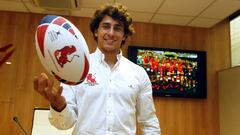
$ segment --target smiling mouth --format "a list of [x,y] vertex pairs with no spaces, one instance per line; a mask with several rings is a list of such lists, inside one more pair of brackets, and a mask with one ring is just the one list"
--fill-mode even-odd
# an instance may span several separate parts
[[107,40],[106,38],[105,42],[109,45],[113,45],[115,41],[113,40]]

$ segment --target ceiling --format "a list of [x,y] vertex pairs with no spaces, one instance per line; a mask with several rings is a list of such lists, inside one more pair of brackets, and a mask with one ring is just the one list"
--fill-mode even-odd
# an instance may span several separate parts
[[[0,0],[0,10],[7,11],[27,12],[32,13],[55,14],[61,15],[65,15],[87,17],[91,17],[96,9],[100,6],[105,3],[110,3],[117,2],[126,5],[133,18],[134,22],[143,22],[150,23],[165,24],[185,26],[202,27],[209,28],[213,26],[233,13],[240,9],[240,0]],[[68,5],[70,1],[70,6]],[[61,6],[66,6],[64,8]]]

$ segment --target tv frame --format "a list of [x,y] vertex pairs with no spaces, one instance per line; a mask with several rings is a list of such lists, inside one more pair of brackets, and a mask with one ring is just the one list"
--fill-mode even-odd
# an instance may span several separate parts
[[[172,97],[193,98],[207,98],[207,51],[194,50],[176,49],[169,48],[147,47],[142,46],[130,45],[128,48],[128,56],[129,60],[144,68],[148,75],[152,83],[153,91],[153,96],[168,97]],[[158,55],[162,61],[157,64],[165,64],[161,62],[169,58],[169,61],[183,61],[185,61],[174,65],[181,65],[185,64],[184,67],[186,67],[186,65],[190,65],[189,68],[184,68],[184,70],[189,69],[189,73],[183,72],[184,75],[181,75],[179,71],[183,71],[180,67],[179,70],[174,70],[174,75],[171,76],[172,79],[165,79],[169,78],[168,73],[163,74],[162,65],[161,67],[162,75],[158,66],[156,73],[153,67],[144,67],[140,59],[137,63],[138,57],[142,57],[143,53],[147,53],[148,51],[151,55]],[[141,54],[138,55],[138,50],[142,50]],[[168,65],[172,64],[169,62]],[[144,54],[145,56],[149,54]],[[177,78],[182,78],[180,79],[175,79]],[[181,79],[183,78],[188,78],[186,79]],[[187,82],[189,82],[187,87]],[[164,82],[161,80],[165,80]],[[183,86],[183,82],[185,81]],[[171,80],[172,82],[168,81]],[[191,66],[192,64],[192,70]]]

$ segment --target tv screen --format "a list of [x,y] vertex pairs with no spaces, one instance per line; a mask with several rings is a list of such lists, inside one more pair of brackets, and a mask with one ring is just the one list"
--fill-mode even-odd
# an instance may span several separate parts
[[204,51],[184,50],[178,49],[156,48],[148,47],[132,46],[128,46],[128,56],[130,60],[145,69],[151,81],[153,90],[153,96],[177,97],[200,98],[207,98],[206,69],[206,52]]

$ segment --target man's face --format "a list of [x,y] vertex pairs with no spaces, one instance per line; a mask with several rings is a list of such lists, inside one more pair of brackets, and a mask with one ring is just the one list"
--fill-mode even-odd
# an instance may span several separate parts
[[105,16],[101,22],[100,23],[98,28],[95,33],[96,38],[97,36],[98,48],[104,53],[119,53],[120,47],[121,47],[121,43],[124,39],[125,41],[124,28],[124,27],[122,23],[115,20],[108,16]]

